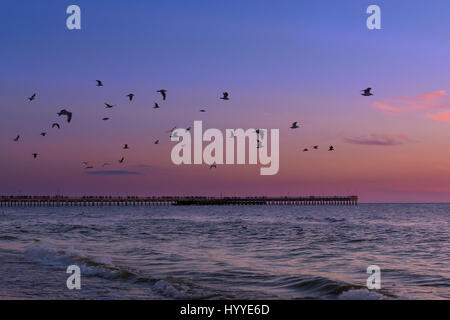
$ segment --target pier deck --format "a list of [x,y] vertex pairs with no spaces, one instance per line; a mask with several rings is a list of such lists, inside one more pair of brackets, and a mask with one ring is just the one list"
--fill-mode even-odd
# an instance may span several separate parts
[[304,197],[113,197],[103,196],[76,197],[54,196],[0,196],[0,206],[7,207],[27,206],[31,207],[46,206],[132,206],[165,205],[183,206],[192,205],[356,205],[358,201],[358,196],[340,196],[318,197],[314,196]]

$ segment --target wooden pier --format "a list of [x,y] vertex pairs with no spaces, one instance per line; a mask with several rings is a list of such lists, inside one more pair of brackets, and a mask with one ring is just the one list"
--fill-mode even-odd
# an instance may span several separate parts
[[70,197],[62,196],[0,196],[0,207],[31,207],[92,206],[138,206],[161,205],[188,206],[187,205],[199,206],[204,205],[356,205],[358,201],[358,196],[342,196],[318,197],[314,196],[304,197],[120,197],[98,196]]

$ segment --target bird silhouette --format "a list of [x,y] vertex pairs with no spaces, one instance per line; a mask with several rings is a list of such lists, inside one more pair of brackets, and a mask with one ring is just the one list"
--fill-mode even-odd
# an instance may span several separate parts
[[157,140],[153,143],[155,144],[159,144],[159,140]]
[[119,163],[123,163],[125,158],[123,156],[119,161]]
[[155,102],[154,105],[153,109],[154,108],[155,109],[160,108],[159,104]]
[[40,133],[41,136],[45,137],[47,133],[45,132]]
[[57,127],[59,129],[60,129],[60,125],[57,123],[53,123],[52,126],[52,128]]
[[308,148],[304,148],[303,151],[304,152],[310,151],[309,150]]
[[110,120],[108,119],[110,118],[106,117],[101,119],[104,121]]
[[327,151],[334,151],[334,147],[331,145],[330,147],[329,145],[329,150]]
[[299,122],[294,122],[290,128],[293,129],[299,128],[298,123]]
[[204,109],[200,109],[200,112],[206,112],[206,110]]
[[132,100],[135,95],[131,93],[126,96],[128,97],[131,102]]
[[229,100],[229,93],[227,92],[223,92],[223,96],[221,97],[220,98],[220,99],[225,100]]
[[72,113],[68,111],[65,109],[61,110],[58,114],[57,112],[57,115],[60,116],[62,115],[67,116],[67,122],[70,123],[72,118]]
[[312,147],[317,150],[317,149],[320,147],[316,145],[314,146]]
[[116,105],[107,104],[109,103],[104,103],[106,108],[111,108],[115,106]]
[[210,169],[215,168],[217,168],[217,165],[216,164],[212,164],[210,167]]
[[17,136],[13,141],[17,142],[18,140],[19,142],[20,136],[21,135],[17,135]]
[[32,153],[33,158],[36,159],[38,155],[38,153]]
[[33,101],[35,99],[36,95],[36,93],[33,93],[32,96],[31,95],[28,99],[29,101]]
[[95,167],[92,166],[86,166],[85,169],[91,169]]
[[161,93],[163,100],[166,100],[166,94],[167,90],[163,89],[159,90],[156,91],[160,93]]
[[372,96],[373,94],[371,93],[371,89],[373,88],[368,88],[360,91],[364,93],[361,93],[362,96]]
[[96,86],[99,87],[103,86],[103,85],[102,81],[98,80],[96,80],[97,84]]
[[191,130],[191,127],[189,127],[184,130],[189,131]]
[[129,149],[129,148],[128,144],[124,144],[123,149]]

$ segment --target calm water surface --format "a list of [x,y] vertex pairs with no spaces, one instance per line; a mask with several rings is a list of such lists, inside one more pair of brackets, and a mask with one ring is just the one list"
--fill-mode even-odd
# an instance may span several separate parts
[[[139,207],[8,208],[0,208],[0,298],[49,299],[394,299],[450,299],[450,204],[361,204],[357,206],[284,206],[176,207],[163,206]],[[78,291],[66,289],[66,267],[72,264],[79,265],[82,273],[82,289]],[[368,265],[377,265],[381,268],[382,288],[376,292],[365,289]]]

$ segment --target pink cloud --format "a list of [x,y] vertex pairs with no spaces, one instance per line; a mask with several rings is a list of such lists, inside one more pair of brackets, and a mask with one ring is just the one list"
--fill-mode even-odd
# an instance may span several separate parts
[[412,97],[402,97],[394,99],[389,99],[379,102],[374,102],[373,106],[384,111],[393,112],[402,112],[419,111],[426,110],[441,109],[449,107],[450,103],[447,101],[441,101],[448,95],[444,89],[439,91],[427,93]]
[[394,146],[416,141],[408,137],[407,135],[403,134],[391,135],[393,134],[370,134],[369,136],[365,136],[349,138],[345,138],[345,141],[352,144],[366,145],[379,146]]
[[450,122],[450,111],[445,111],[435,114],[429,114],[428,113],[427,118],[443,122]]

